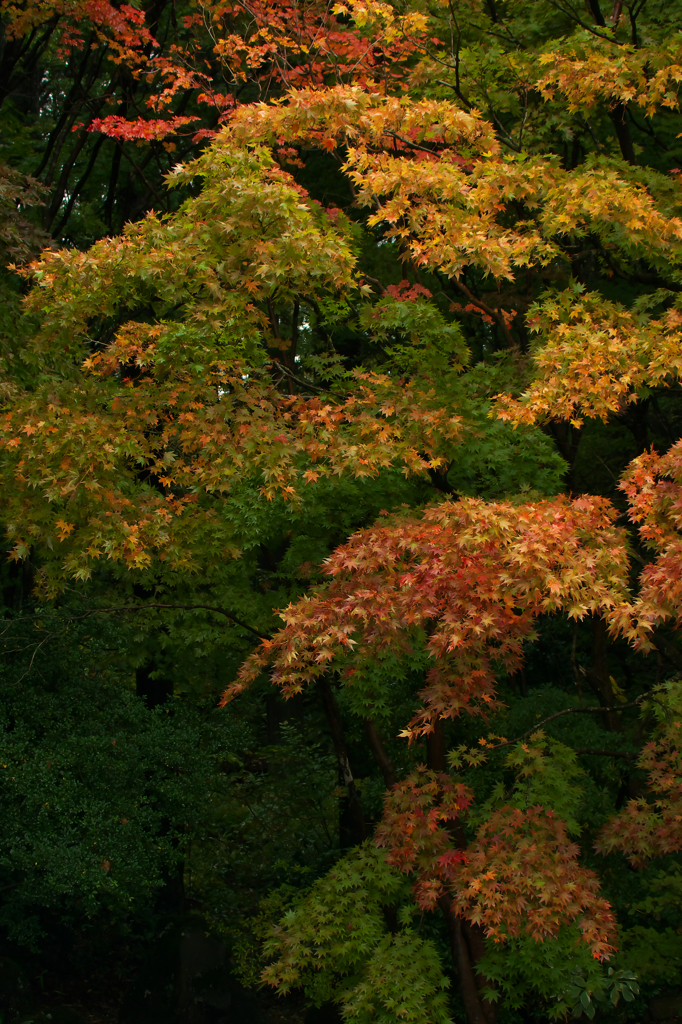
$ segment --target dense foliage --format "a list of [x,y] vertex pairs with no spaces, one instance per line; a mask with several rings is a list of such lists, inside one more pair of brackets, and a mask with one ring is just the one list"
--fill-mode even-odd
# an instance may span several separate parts
[[[11,1019],[27,1020],[47,1003],[30,976],[78,990],[106,958],[125,996],[120,1021],[217,1021],[223,1009],[272,1020],[271,987],[292,1021],[321,1006],[349,1021],[488,1024],[582,1016],[634,1022],[674,1007],[682,966],[681,560],[682,390],[681,4],[639,0],[602,9],[598,0],[438,0],[110,5],[106,0],[0,3],[4,37],[0,56],[1,464],[4,533],[0,881],[0,982]],[[187,947],[197,929],[212,936],[192,970]],[[157,988],[150,965],[172,960]]]

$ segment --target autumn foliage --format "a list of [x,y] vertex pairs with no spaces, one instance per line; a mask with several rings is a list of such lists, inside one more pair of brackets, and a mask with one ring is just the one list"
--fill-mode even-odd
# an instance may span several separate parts
[[520,666],[523,643],[531,636],[535,616],[565,608],[573,618],[614,608],[625,594],[627,560],[622,536],[601,501],[559,499],[534,506],[484,503],[476,501],[444,502],[427,510],[421,520],[379,524],[337,549],[324,567],[334,582],[281,613],[287,625],[243,665],[240,682],[225,694],[229,699],[271,662],[274,680],[291,694],[324,672],[335,659],[352,660],[347,683],[352,687],[363,667],[381,657],[382,650],[408,646],[410,634],[426,632],[430,666],[420,696],[425,708],[409,723],[409,736],[432,731],[434,722],[458,716],[463,711],[480,714],[495,701],[495,669],[514,673]]
[[[118,232],[111,229],[119,170],[110,180],[107,231],[90,245],[49,248],[21,269],[26,343],[5,357],[0,439],[9,559],[38,559],[34,594],[57,605],[107,579],[142,581],[127,599],[134,607],[203,608],[226,615],[242,664],[220,699],[226,714],[248,691],[321,702],[342,784],[347,855],[286,913],[267,941],[263,979],[286,992],[301,984],[315,1002],[333,999],[359,1020],[449,1020],[440,956],[448,948],[469,1024],[492,1024],[504,990],[493,964],[500,950],[541,991],[525,960],[528,940],[557,960],[580,962],[586,1013],[619,947],[618,906],[594,863],[608,854],[643,869],[682,850],[679,666],[675,630],[682,620],[682,451],[676,411],[682,366],[682,196],[670,156],[641,157],[649,135],[677,153],[681,43],[649,22],[641,38],[631,4],[629,37],[617,3],[609,22],[592,1],[593,25],[538,4],[538,44],[502,43],[497,20],[523,34],[526,4],[439,4],[238,2],[187,6],[168,46],[141,9],[86,3],[3,5],[10,40],[59,24],[55,45],[71,61],[96,49],[128,83],[126,96],[70,126],[84,146],[110,145],[159,194],[132,157],[169,161],[182,139],[188,153],[165,174],[166,209],[143,209]],[[255,552],[279,529],[288,551],[306,514],[324,519],[330,542],[267,595]],[[552,634],[565,654],[563,704],[539,723],[524,700],[533,644]],[[631,765],[612,806],[579,814],[577,755]],[[19,264],[30,252],[17,238],[18,208],[39,202],[41,186],[10,171],[4,177],[4,247]],[[343,719],[361,729],[386,791],[370,815],[352,767]],[[424,992],[397,1010],[385,980],[408,970],[412,956],[423,957]],[[539,728],[562,717],[601,723],[607,740],[564,743]],[[356,520],[324,505],[342,484],[378,496]],[[555,1018],[574,1010],[567,966],[541,994]],[[440,923],[442,952],[413,926],[413,917],[429,913]],[[629,998],[628,975],[617,975],[610,998]],[[606,663],[609,644],[624,666],[621,684]],[[355,912],[366,917],[364,939],[348,936]],[[55,204],[69,218],[78,190]]]

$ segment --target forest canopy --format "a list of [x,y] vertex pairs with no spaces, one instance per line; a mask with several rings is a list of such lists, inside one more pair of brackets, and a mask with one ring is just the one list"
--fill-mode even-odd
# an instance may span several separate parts
[[4,538],[0,738],[0,1020],[202,1024],[236,1021],[510,1024],[581,1017],[622,1023],[682,1018],[682,386],[682,5],[676,0],[375,0],[207,3],[0,0],[0,473]]

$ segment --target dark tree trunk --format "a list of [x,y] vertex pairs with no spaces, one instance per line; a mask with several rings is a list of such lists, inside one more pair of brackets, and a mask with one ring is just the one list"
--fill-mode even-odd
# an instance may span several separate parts
[[447,771],[447,763],[445,753],[445,739],[444,724],[441,719],[437,719],[434,724],[434,731],[427,736],[427,764],[430,769],[437,772],[442,773]]
[[568,492],[572,494],[575,490],[574,465],[576,459],[581,433],[580,429],[575,427],[566,420],[555,420],[550,422],[545,431],[553,438],[562,456],[568,464],[568,471],[566,475],[566,483]]
[[586,676],[600,703],[604,707],[603,720],[605,728],[611,731],[619,731],[620,723],[617,713],[611,709],[615,702],[613,687],[608,669],[607,650],[608,637],[606,620],[600,618],[595,618],[593,626],[593,664]]
[[398,780],[397,774],[391,758],[386,751],[373,719],[365,719],[365,730],[369,744],[378,766],[382,774],[387,788],[391,788]]
[[339,709],[329,681],[323,677],[319,684],[324,707],[339,768],[340,779],[346,790],[346,800],[341,809],[340,816],[340,841],[342,847],[359,845],[366,838],[366,826],[363,812],[350,764]]
[[480,929],[463,920],[452,911],[452,898],[447,895],[439,898],[439,904],[449,931],[453,964],[460,981],[460,989],[467,1018],[468,1024],[495,1024],[496,1012],[494,1004],[483,998],[480,991],[485,983],[485,979],[476,972],[475,965],[483,953],[483,936]]
[[636,159],[627,117],[627,110],[626,105],[621,102],[616,105],[610,114],[611,119],[614,125],[622,156],[625,161],[631,164],[636,164]]

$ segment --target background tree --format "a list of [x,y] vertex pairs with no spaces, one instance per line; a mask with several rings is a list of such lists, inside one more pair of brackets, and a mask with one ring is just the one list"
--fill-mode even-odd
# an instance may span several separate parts
[[[513,3],[498,5],[311,4],[147,11],[103,6],[5,8],[13,140],[6,146],[8,247],[42,186],[51,189],[43,229],[67,243],[7,280],[12,322],[6,330],[1,438],[8,545],[6,636],[26,647],[8,656],[7,764],[26,764],[23,788],[5,790],[8,822],[31,806],[49,806],[52,734],[35,732],[35,704],[15,695],[28,679],[44,705],[71,706],[70,650],[89,673],[77,701],[100,700],[101,716],[59,746],[74,809],[92,800],[90,821],[71,833],[57,814],[53,855],[31,834],[6,848],[8,953],[30,939],[38,964],[59,906],[68,931],[105,921],[130,968],[139,946],[124,952],[122,935],[148,916],[159,933],[192,908],[229,943],[240,978],[338,1005],[345,1019],[482,1022],[625,1011],[679,982],[679,687],[678,683],[680,259],[677,7]],[[102,767],[136,779],[139,805],[130,819],[81,766],[109,717],[135,742]],[[15,113],[31,67],[60,114],[46,133],[44,99],[32,115]],[[44,915],[22,933],[33,851],[40,850]],[[198,802],[195,769],[172,761],[185,743],[212,796]],[[111,618],[113,655],[103,659],[90,627]],[[84,72],[70,94],[54,84],[80,60]],[[47,651],[60,649],[48,678],[35,675]],[[19,156],[34,148],[47,162],[38,168]],[[124,853],[121,816],[136,853]],[[110,893],[129,893],[128,915]],[[111,847],[98,863],[89,845]]]

